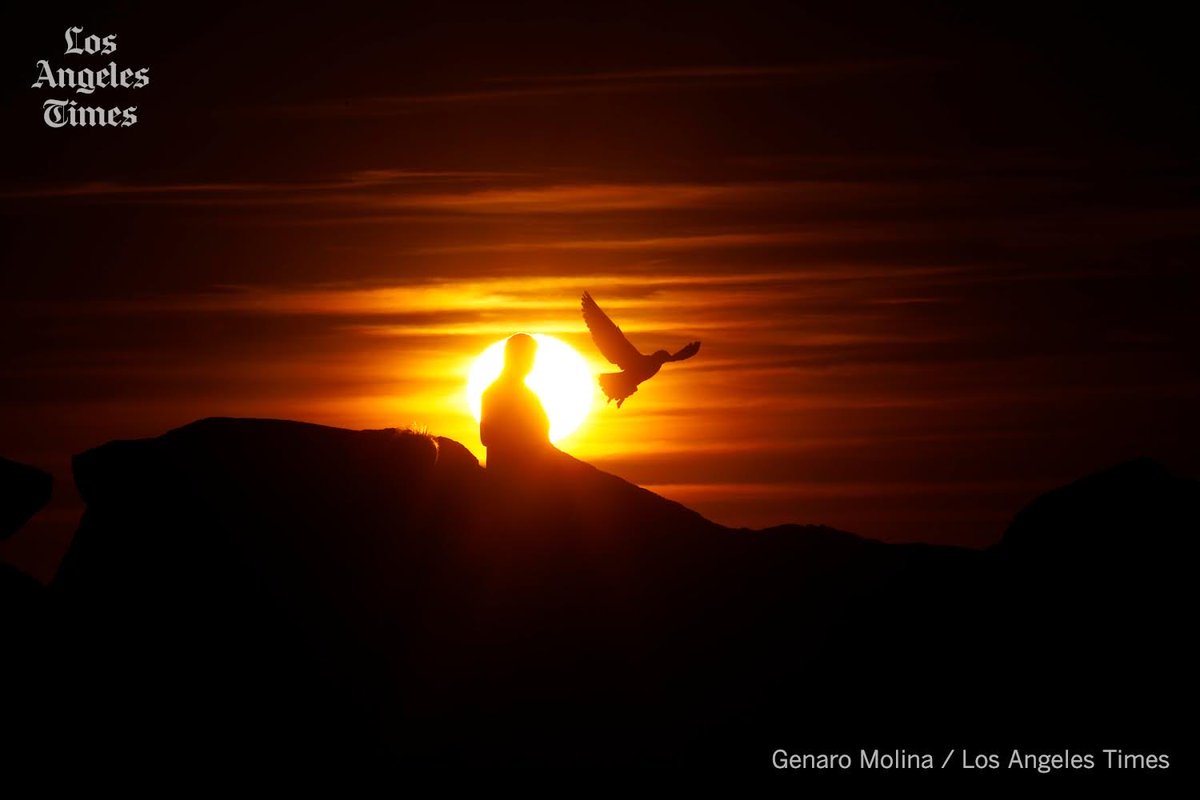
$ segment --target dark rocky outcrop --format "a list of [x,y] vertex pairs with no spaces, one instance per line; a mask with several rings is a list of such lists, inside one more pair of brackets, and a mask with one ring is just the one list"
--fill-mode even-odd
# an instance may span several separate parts
[[0,540],[6,539],[18,530],[49,502],[52,492],[53,480],[51,475],[39,469],[6,459],[0,457]]
[[1043,495],[1019,512],[994,550],[1010,562],[1052,571],[1068,569],[1102,580],[1109,576],[1120,580],[1136,564],[1147,564],[1157,570],[1185,567],[1184,560],[1169,558],[1183,547],[1190,547],[1200,533],[1200,482],[1172,474],[1162,465],[1150,459],[1137,459],[1110,468]]
[[[1121,467],[1041,498],[1019,515],[1001,545],[989,551],[881,543],[817,526],[782,526],[762,531],[724,528],[679,505],[560,453],[523,481],[496,481],[456,442],[403,431],[351,431],[285,421],[210,419],[146,440],[111,443],[76,457],[75,477],[88,509],[52,588],[62,630],[56,663],[73,665],[53,679],[63,687],[56,745],[78,755],[135,747],[142,757],[192,767],[216,745],[226,760],[442,766],[555,766],[764,769],[773,748],[1008,744],[1038,719],[1036,735],[1047,746],[1101,744],[1104,736],[1160,749],[1171,747],[1167,698],[1185,683],[1182,626],[1190,621],[1191,588],[1175,579],[1190,553],[1187,516],[1196,512],[1196,486],[1147,461]],[[1136,550],[1120,589],[1075,565],[1118,564]],[[143,736],[111,743],[104,734],[114,716]]]

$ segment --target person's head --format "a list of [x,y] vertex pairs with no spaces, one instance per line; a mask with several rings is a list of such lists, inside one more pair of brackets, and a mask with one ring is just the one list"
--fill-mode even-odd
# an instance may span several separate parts
[[515,377],[524,378],[532,371],[536,355],[537,343],[535,339],[527,334],[519,333],[511,337],[506,341],[504,371]]

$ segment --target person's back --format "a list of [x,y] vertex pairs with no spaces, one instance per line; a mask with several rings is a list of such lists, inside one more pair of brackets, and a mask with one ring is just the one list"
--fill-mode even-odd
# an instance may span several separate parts
[[500,376],[482,395],[480,431],[481,441],[487,449],[487,470],[511,471],[528,465],[549,448],[549,420],[538,397],[525,383],[525,379],[532,369],[536,350],[536,341],[525,334],[517,334],[509,338],[505,352],[505,366]]

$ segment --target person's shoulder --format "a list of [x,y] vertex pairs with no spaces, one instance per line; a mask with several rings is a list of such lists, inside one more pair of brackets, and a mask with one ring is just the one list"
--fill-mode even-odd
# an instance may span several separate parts
[[501,385],[499,381],[495,381],[484,390],[481,395],[481,401],[486,402],[490,400],[494,400],[506,393],[505,387]]

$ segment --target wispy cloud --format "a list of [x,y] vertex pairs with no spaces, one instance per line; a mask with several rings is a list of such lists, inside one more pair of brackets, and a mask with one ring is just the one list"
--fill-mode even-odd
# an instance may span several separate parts
[[[442,215],[554,215],[665,210],[709,210],[741,213],[782,204],[797,209],[823,209],[857,203],[877,204],[897,200],[904,188],[883,183],[822,180],[756,181],[649,181],[618,183],[583,180],[567,182],[516,173],[378,169],[360,171],[327,180],[300,182],[200,182],[145,184],[105,181],[0,191],[0,200],[53,199],[57,198],[129,203],[243,207],[250,206],[270,207],[319,206],[329,212],[385,214],[393,211]],[[923,195],[945,194],[945,188],[925,186]],[[340,217],[339,221],[353,221],[353,217]]]
[[329,180],[285,182],[233,182],[207,181],[172,183],[130,183],[118,181],[92,181],[54,186],[39,185],[31,188],[10,188],[0,192],[0,199],[14,199],[92,197],[108,200],[116,197],[131,196],[149,203],[183,197],[207,198],[206,202],[242,202],[235,199],[241,195],[259,195],[280,204],[295,202],[297,197],[305,197],[304,202],[312,202],[312,198],[327,199],[343,193],[363,192],[391,186],[471,181],[490,181],[524,177],[521,172],[382,168],[355,171]]
[[[88,305],[92,313],[107,311],[114,313],[169,311],[246,312],[269,314],[304,314],[364,317],[401,314],[411,323],[417,315],[501,311],[508,316],[565,310],[574,321],[579,293],[586,287],[613,309],[642,313],[666,308],[673,317],[686,310],[697,320],[708,318],[734,306],[770,305],[793,311],[802,300],[814,311],[816,303],[834,304],[837,317],[847,319],[847,308],[839,305],[856,293],[841,289],[832,297],[827,284],[868,283],[873,293],[893,282],[906,286],[919,279],[940,280],[966,271],[960,267],[871,268],[847,266],[788,271],[667,273],[641,278],[634,284],[622,273],[595,273],[572,276],[530,275],[420,280],[393,284],[349,283],[300,286],[223,285],[203,291],[128,300],[94,301]],[[721,323],[731,326],[761,323],[759,318],[731,312]]]
[[928,67],[943,63],[933,60],[908,58],[904,59],[845,60],[771,65],[720,65],[574,73],[496,76],[487,79],[487,82],[509,84],[555,84],[617,83],[660,80],[699,81],[703,82],[713,79],[734,79],[753,80],[769,78],[789,79],[798,77],[815,78],[841,77],[868,72],[901,68]]
[[435,92],[339,99],[334,101],[275,107],[273,113],[303,116],[379,117],[417,113],[425,110],[456,106],[518,102],[523,100],[570,96],[670,92],[694,90],[744,89],[749,86],[807,82],[822,83],[915,69],[931,69],[945,66],[945,62],[933,59],[906,58],[849,60],[770,65],[723,65],[675,67],[583,73],[499,76],[483,79],[483,87]]

